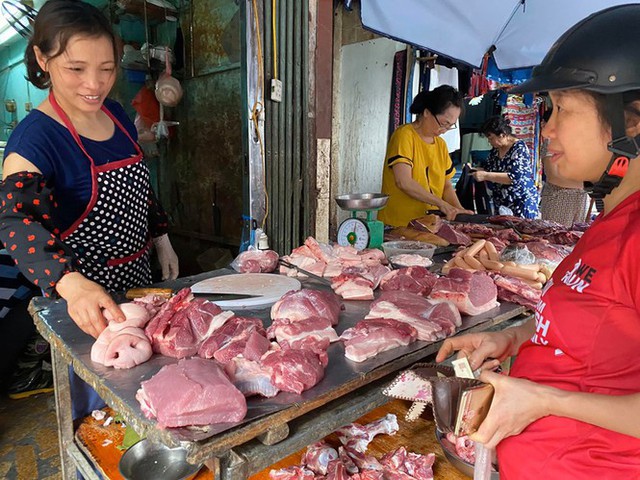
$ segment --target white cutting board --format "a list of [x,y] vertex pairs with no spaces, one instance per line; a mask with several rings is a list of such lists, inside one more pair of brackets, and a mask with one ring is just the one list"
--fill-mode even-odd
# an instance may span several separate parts
[[234,274],[215,277],[203,280],[190,287],[193,293],[201,293],[220,294],[222,293],[260,295],[260,297],[241,299],[214,301],[219,307],[227,309],[253,309],[269,307],[279,300],[285,293],[291,290],[301,290],[301,284],[297,279],[277,274],[252,273]]

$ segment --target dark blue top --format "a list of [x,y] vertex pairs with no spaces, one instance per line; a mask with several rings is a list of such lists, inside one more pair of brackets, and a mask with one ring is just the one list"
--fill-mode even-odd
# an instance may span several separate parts
[[[54,222],[59,228],[63,232],[81,216],[89,202],[91,195],[91,182],[90,162],[75,141],[68,129],[57,121],[40,111],[34,109],[18,124],[8,140],[5,150],[5,156],[15,152],[34,164],[42,173],[53,189],[57,206],[52,213]],[[80,137],[85,148],[94,160],[96,165],[103,165],[111,161],[120,160],[136,154],[136,149],[127,136],[116,125],[113,137],[105,141],[95,141],[84,137]],[[120,104],[107,98],[103,104],[124,127],[135,141],[137,139],[137,130]]]
[[539,216],[539,194],[534,182],[533,166],[528,148],[522,140],[518,140],[501,159],[496,148],[492,149],[486,164],[486,171],[491,172],[507,173],[513,184],[508,185],[491,182],[495,209],[498,210],[499,206],[505,206],[512,210],[515,216],[532,219]]

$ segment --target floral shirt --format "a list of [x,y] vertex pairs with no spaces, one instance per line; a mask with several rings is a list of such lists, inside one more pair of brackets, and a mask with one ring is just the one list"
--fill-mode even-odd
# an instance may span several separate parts
[[497,173],[507,173],[513,184],[508,185],[490,182],[496,212],[501,205],[511,209],[514,215],[525,218],[535,218],[539,216],[539,193],[534,183],[534,177],[530,154],[524,141],[518,140],[501,159],[497,149],[492,149],[486,163],[486,171]]

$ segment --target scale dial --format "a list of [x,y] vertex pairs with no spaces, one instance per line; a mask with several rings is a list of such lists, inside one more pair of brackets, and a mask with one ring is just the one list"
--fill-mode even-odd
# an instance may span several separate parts
[[337,241],[339,245],[346,246],[352,246],[358,250],[364,250],[368,246],[370,238],[369,230],[365,222],[357,218],[349,218],[341,223],[337,235]]

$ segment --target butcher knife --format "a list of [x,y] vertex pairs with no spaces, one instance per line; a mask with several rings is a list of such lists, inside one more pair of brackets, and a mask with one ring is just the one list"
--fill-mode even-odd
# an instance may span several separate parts
[[[202,298],[211,301],[216,301],[237,300],[260,297],[263,295],[239,294],[232,293],[196,292],[192,292],[193,297]],[[151,288],[133,288],[126,291],[125,296],[128,299],[133,299],[143,297],[150,294],[157,295],[165,298],[169,298],[175,294],[175,290],[168,288]]]
[[283,259],[279,259],[279,263],[284,266],[291,269],[295,269],[299,273],[307,276],[317,281],[327,285],[331,285],[331,281],[326,278],[319,276],[301,268],[294,264]]

